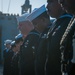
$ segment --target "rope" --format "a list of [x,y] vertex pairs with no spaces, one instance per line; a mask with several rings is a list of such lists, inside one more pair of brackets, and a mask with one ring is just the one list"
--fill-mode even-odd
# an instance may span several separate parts
[[62,37],[61,41],[60,42],[60,46],[62,43],[65,39],[70,31],[70,30],[74,24],[75,22],[75,17],[73,17],[69,23],[67,28],[63,36]]
[[9,0],[9,3],[7,12],[9,12],[11,0]]

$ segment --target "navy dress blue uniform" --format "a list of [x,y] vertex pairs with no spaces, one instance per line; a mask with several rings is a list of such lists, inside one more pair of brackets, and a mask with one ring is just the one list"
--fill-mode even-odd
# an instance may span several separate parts
[[34,67],[35,68],[34,64],[35,56],[35,52],[38,46],[39,41],[40,33],[35,30],[31,30],[33,31],[29,32],[28,36],[26,37],[22,46],[21,45],[20,54],[20,74],[23,75],[34,75],[35,73]]
[[18,66],[19,62],[19,53],[14,53],[13,58],[12,56],[11,67],[11,75],[19,75],[19,64]]
[[47,53],[47,44],[46,35],[50,27],[48,27],[48,29],[47,27],[41,35],[39,41],[40,41],[37,51],[36,49],[35,58],[35,71],[36,73],[34,74],[39,75],[44,75],[45,71],[44,73],[44,67],[46,59],[46,57],[45,53]]
[[11,60],[13,55],[13,51],[11,49],[7,51],[7,49],[5,49],[3,53],[4,61],[3,74],[4,75],[11,75]]
[[64,33],[67,26],[72,16],[68,14],[64,13],[66,14],[64,14],[61,16],[55,21],[53,30],[50,32],[49,31],[48,40],[48,54],[46,62],[46,74],[48,75],[52,74],[50,75],[61,75],[61,63],[60,62],[61,58],[60,45],[60,41],[63,34]]
[[[23,42],[22,35],[20,32],[16,37],[15,35],[15,42],[14,40],[11,44],[11,48],[14,52],[14,53],[12,57],[11,64],[11,75],[19,75],[19,52],[20,48],[19,50],[20,42],[22,43]],[[17,49],[17,47],[18,47],[18,48]],[[15,48],[15,49],[14,50],[14,48]]]
[[68,25],[68,26],[62,38],[60,43],[61,57],[61,62],[62,60],[61,65],[61,69],[62,73],[64,73],[70,75],[75,75],[75,17],[73,17]]

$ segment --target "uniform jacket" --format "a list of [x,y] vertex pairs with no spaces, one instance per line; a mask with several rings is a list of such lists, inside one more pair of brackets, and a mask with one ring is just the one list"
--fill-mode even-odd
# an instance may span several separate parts
[[[60,48],[62,51],[61,52],[63,54],[63,58],[62,55],[61,55],[62,58],[61,58],[62,63],[61,63],[62,69],[63,72],[67,72],[68,73],[68,75],[74,75],[75,74],[74,69],[75,69],[75,21],[73,21],[74,20],[74,17],[71,19],[70,23],[68,25],[67,29],[66,30],[61,40],[61,43],[60,43]],[[66,66],[63,65],[66,64]],[[62,49],[62,47],[64,48]],[[64,60],[63,59],[64,59]],[[67,63],[67,64],[66,63]]]
[[59,75],[57,74],[61,75],[61,65],[60,61],[61,63],[61,58],[60,45],[60,41],[62,37],[62,36],[64,33],[67,27],[69,22],[72,17],[72,15],[66,14],[67,13],[64,14],[57,19],[54,24],[55,24],[55,26],[53,30],[52,34],[50,34],[51,38],[50,36],[48,41],[49,43],[48,47],[49,45],[48,54],[48,59],[46,63],[46,71],[48,75],[53,74],[51,75],[56,75],[54,74]]
[[7,51],[6,48],[3,53],[4,60],[3,69],[3,75],[10,75],[11,73],[11,60],[13,55],[13,51],[11,50]]
[[32,30],[25,39],[23,45],[21,46],[20,53],[20,71],[21,75],[34,75],[35,71],[34,73],[34,64],[35,56],[35,52],[38,46],[39,41],[39,37],[40,35],[36,30]]
[[44,75],[44,66],[46,59],[46,55],[43,53],[47,53],[47,43],[46,34],[47,34],[50,27],[46,29],[45,30],[41,35],[40,40],[40,42],[38,48],[35,55],[35,69],[36,75]]
[[11,75],[19,75],[19,53],[14,53],[14,54],[11,61]]

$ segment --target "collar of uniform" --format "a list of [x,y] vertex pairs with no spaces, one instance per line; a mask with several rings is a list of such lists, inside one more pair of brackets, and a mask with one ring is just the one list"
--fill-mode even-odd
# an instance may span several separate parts
[[40,37],[40,33],[34,29],[31,31],[30,31],[28,35],[33,34],[39,35]]
[[59,19],[63,18],[68,17],[72,18],[73,16],[73,15],[66,13],[62,14],[58,19]]

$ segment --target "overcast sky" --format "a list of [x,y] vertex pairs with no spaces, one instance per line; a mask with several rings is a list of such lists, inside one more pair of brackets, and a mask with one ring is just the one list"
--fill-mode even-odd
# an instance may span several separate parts
[[[21,12],[21,7],[25,2],[25,0],[0,0],[0,4],[1,2],[0,7],[0,11],[2,11],[4,13],[17,14],[19,14],[20,16]],[[32,10],[35,8],[37,8],[43,5],[44,3],[46,5],[47,4],[46,0],[29,0],[31,5],[32,5]]]

